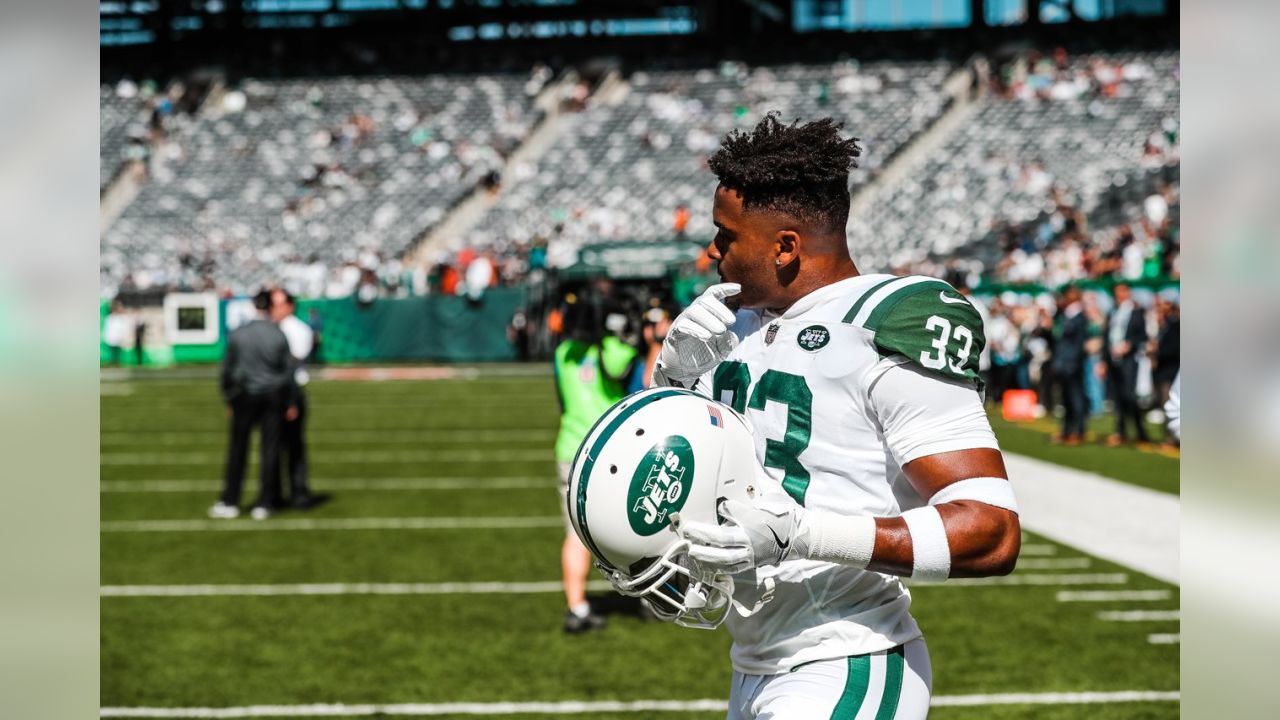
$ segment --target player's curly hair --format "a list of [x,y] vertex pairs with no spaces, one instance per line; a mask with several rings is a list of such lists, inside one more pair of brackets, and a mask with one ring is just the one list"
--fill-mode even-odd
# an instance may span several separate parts
[[848,184],[849,171],[858,166],[857,160],[862,151],[857,138],[844,138],[839,134],[844,125],[828,117],[801,125],[798,119],[788,126],[779,122],[780,112],[774,111],[765,115],[751,132],[735,130],[725,136],[718,151],[709,158],[708,165],[722,185],[741,193],[744,208],[762,208],[781,212],[832,231],[842,231],[847,223],[850,199]]

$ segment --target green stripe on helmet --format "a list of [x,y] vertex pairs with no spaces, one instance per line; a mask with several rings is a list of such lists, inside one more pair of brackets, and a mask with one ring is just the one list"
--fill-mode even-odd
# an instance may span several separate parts
[[[613,418],[596,439],[589,451],[584,456],[580,451],[579,455],[582,459],[582,466],[579,476],[580,480],[577,490],[577,513],[578,523],[584,543],[601,563],[613,569],[611,564],[605,560],[602,554],[592,540],[588,526],[585,512],[588,480],[596,460],[604,446],[620,426],[638,410],[659,399],[682,394],[697,394],[681,389],[670,389],[656,392],[636,401],[628,407],[623,409]],[[610,413],[606,413],[596,424],[598,425]]]

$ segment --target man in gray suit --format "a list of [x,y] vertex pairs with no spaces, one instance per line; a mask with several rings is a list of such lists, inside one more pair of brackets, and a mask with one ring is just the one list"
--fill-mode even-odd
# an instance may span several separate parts
[[286,336],[267,316],[271,303],[271,293],[264,290],[253,298],[258,317],[230,333],[220,376],[221,391],[228,407],[231,434],[222,493],[217,503],[210,508],[209,515],[214,518],[236,518],[239,514],[239,502],[252,429],[256,424],[261,426],[260,492],[252,510],[252,518],[259,520],[267,519],[278,506],[281,437],[285,421],[297,417],[297,388],[294,377],[296,362],[291,354]]

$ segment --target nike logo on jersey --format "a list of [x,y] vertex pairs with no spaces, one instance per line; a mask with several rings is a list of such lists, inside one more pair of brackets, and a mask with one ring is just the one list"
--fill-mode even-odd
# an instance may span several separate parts
[[949,298],[945,293],[945,291],[940,291],[939,296],[941,301],[947,304],[966,304],[967,301],[962,297],[958,298]]

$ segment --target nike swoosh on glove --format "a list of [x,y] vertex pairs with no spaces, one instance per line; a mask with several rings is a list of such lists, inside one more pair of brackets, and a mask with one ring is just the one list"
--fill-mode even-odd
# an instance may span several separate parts
[[719,514],[728,521],[723,525],[684,521],[678,514],[671,519],[678,535],[690,543],[689,556],[704,567],[734,574],[765,565],[776,565],[788,559],[807,557],[809,541],[807,534],[801,531],[805,510],[789,496],[780,492],[762,496],[751,503],[727,499],[718,506]]
[[723,302],[724,298],[738,294],[742,287],[736,283],[721,283],[709,287],[673,321],[662,347],[654,372],[655,378],[664,378],[683,383],[695,380],[716,367],[736,347],[737,339],[729,330],[736,316]]

